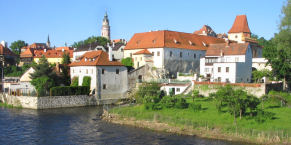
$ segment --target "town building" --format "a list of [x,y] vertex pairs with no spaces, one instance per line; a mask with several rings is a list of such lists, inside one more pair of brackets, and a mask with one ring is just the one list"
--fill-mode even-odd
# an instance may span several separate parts
[[[78,85],[82,85],[84,76],[90,76],[91,80],[90,88],[93,94],[99,99],[115,99],[125,97],[126,93],[127,93],[128,87],[127,68],[117,61],[113,61],[111,56],[101,50],[96,51],[91,51],[87,52],[76,60],[70,64],[70,68],[71,80],[78,77]],[[110,49],[108,54],[111,54]]]
[[45,56],[49,63],[52,64],[60,64],[62,63],[63,55],[67,53],[67,55],[68,53],[72,62],[73,58],[73,48],[69,47],[58,47],[54,49],[35,50],[34,53],[33,60],[37,63],[38,63],[40,58],[43,56]]
[[200,59],[200,75],[204,76],[206,81],[215,82],[239,83],[243,82],[246,83],[251,83],[252,67],[252,52],[251,47],[249,43],[231,43],[227,41],[223,44],[211,44],[209,48],[207,49],[205,57]]
[[[160,31],[154,31],[142,33],[136,33],[130,40],[127,44],[124,49],[124,58],[129,57],[133,59],[136,68],[140,67],[145,64],[152,63],[152,66],[158,69],[163,69],[167,71],[170,76],[176,76],[177,72],[182,72],[186,73],[190,72],[195,73],[199,73],[200,58],[205,56],[205,52],[208,48],[210,44],[221,43],[225,43],[224,39],[219,39],[215,37],[199,35],[196,34],[179,32],[173,31],[164,30]],[[140,53],[144,51],[145,54],[141,55]],[[152,55],[148,55],[149,51]]]
[[3,66],[5,67],[11,65],[13,65],[17,62],[15,61],[17,56],[8,48],[7,42],[3,41],[0,44],[0,66],[3,67]]

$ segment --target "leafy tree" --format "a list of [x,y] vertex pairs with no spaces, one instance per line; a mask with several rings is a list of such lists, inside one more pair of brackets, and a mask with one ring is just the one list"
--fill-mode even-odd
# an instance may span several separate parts
[[264,69],[262,70],[256,70],[252,72],[252,77],[255,82],[260,82],[260,80],[264,77],[270,77],[271,75],[271,71],[267,70],[268,69]]
[[61,75],[63,80],[64,85],[69,86],[71,82],[70,81],[70,77],[69,66],[68,66],[71,62],[70,58],[69,53],[64,53],[62,57],[62,62],[61,62],[63,66],[62,67],[62,71]]
[[127,58],[123,58],[121,61],[121,62],[124,66],[131,67],[133,66],[133,63],[132,58],[128,57]]
[[282,7],[282,13],[281,22],[279,28],[280,31],[277,35],[276,33],[274,39],[270,41],[272,43],[266,47],[265,48],[263,53],[264,57],[268,60],[268,64],[271,64],[272,68],[272,74],[278,79],[283,79],[284,84],[284,88],[286,91],[290,87],[291,75],[291,24],[291,20],[290,22],[291,16],[291,0],[288,0],[286,5]]
[[73,77],[72,81],[71,86],[78,86],[78,79],[80,78],[76,77]]
[[87,76],[83,77],[82,87],[83,86],[90,86],[91,84],[91,77],[90,76]]
[[138,102],[142,100],[144,100],[142,99],[146,96],[156,96],[161,98],[163,96],[159,96],[161,95],[160,86],[159,87],[158,83],[152,82],[148,83],[143,83],[140,85],[135,97]]
[[88,37],[87,39],[77,42],[73,42],[75,43],[71,46],[77,48],[82,46],[86,46],[96,42],[104,47],[106,47],[108,42],[109,44],[110,42],[107,38],[99,36],[98,37],[94,36],[90,36],[92,37]]
[[[49,89],[57,84],[59,80],[56,74],[53,70],[53,69],[49,64],[45,56],[42,56],[39,61],[39,64],[33,66],[34,71],[35,69],[34,73],[32,73],[30,77],[32,80],[31,82],[33,86],[34,86],[38,89],[39,86],[39,89],[40,90],[36,90],[40,93],[41,96],[43,92],[49,92]],[[44,83],[44,81],[47,81],[47,83]],[[45,86],[41,87],[40,86],[44,85]]]
[[26,41],[19,40],[17,41],[15,41],[11,43],[10,47],[13,52],[18,55],[19,55],[21,51],[20,50],[21,48],[28,45],[28,44],[24,42]]

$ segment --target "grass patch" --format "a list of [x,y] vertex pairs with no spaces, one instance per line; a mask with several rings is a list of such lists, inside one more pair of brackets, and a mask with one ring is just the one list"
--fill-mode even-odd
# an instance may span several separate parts
[[23,108],[20,106],[14,106],[10,104],[0,102],[0,107],[11,108]]
[[[247,117],[243,117],[242,119],[237,118],[237,122],[235,125],[233,116],[227,113],[218,112],[216,106],[216,102],[208,98],[196,98],[193,102],[201,104],[201,111],[194,111],[189,108],[187,109],[165,108],[158,110],[146,110],[144,105],[140,105],[132,106],[121,108],[114,108],[109,112],[116,114],[118,114],[122,117],[127,118],[133,117],[138,120],[156,121],[169,124],[173,126],[178,126],[182,128],[185,126],[189,126],[193,128],[198,130],[202,128],[213,129],[218,129],[221,133],[230,134],[237,134],[242,137],[245,137],[249,139],[255,139],[262,138],[266,140],[269,140],[276,137],[279,137],[281,141],[290,139],[291,133],[291,108],[287,107],[269,107],[273,104],[265,103],[264,104],[265,111],[275,113],[275,116],[271,119],[264,121],[266,122],[260,123],[256,122],[254,118]],[[193,103],[192,98],[187,98],[187,103]]]

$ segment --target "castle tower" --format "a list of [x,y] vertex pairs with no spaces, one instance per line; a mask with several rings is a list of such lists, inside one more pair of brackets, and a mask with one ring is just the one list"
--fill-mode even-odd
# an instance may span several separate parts
[[101,36],[107,38],[109,41],[110,39],[110,29],[108,17],[107,12],[106,12],[103,19],[101,32]]
[[229,30],[228,34],[228,38],[229,40],[233,40],[238,42],[240,43],[244,43],[246,38],[250,38],[251,36],[251,32],[249,28],[247,19],[246,15],[238,15],[235,20],[233,24],[231,29]]
[[46,44],[49,49],[50,47],[50,41],[49,36],[48,34],[47,43]]

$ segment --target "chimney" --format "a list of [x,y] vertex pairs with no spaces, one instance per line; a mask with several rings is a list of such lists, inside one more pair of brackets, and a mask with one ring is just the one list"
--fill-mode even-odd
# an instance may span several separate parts
[[224,56],[223,50],[221,48],[220,51],[220,56]]
[[230,43],[229,39],[226,38],[225,40],[227,48],[230,44]]
[[112,61],[112,47],[110,45],[108,48],[109,61]]
[[62,48],[62,52],[64,52],[64,48]]

